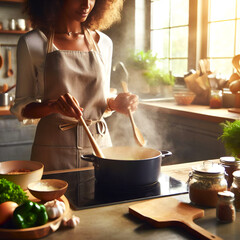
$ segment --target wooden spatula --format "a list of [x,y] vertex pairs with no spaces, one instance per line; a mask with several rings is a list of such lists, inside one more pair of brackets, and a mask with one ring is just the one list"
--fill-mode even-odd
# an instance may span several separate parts
[[83,126],[83,127],[87,134],[93,149],[97,157],[104,158],[104,155],[102,151],[101,150],[101,149],[96,141],[92,135],[92,134],[89,129],[85,121],[82,116],[81,116],[79,120]]
[[[145,145],[145,140],[142,134],[139,129],[136,125],[132,114],[131,110],[129,110],[128,113],[132,126],[135,140],[138,145],[143,146]],[[128,91],[128,87],[126,82],[124,81],[121,82],[123,90],[126,94]]]
[[194,219],[199,218],[204,216],[204,210],[193,207],[188,204],[180,202],[176,199],[167,197],[169,198],[161,198],[147,201],[133,205],[129,207],[129,213],[143,220],[145,220],[154,226],[159,228],[163,227],[176,226],[183,228],[191,233],[200,240],[203,239],[220,240],[221,238],[212,234],[206,230],[202,228],[193,222]]

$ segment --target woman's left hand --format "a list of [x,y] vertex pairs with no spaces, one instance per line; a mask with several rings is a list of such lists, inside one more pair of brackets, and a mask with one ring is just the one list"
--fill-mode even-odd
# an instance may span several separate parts
[[138,96],[134,94],[132,94],[128,92],[129,93],[119,93],[115,99],[110,99],[108,102],[110,109],[111,109],[123,114],[128,114],[128,113],[130,109],[133,113],[137,108],[138,104]]

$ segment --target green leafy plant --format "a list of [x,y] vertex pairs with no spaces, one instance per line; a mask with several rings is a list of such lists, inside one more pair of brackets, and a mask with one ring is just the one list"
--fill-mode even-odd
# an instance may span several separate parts
[[156,63],[158,60],[157,54],[155,54],[150,50],[146,51],[141,51],[131,52],[130,57],[128,59],[128,63],[136,68],[141,69],[146,69],[151,66],[156,64]]
[[218,138],[221,139],[227,151],[239,160],[240,156],[240,120],[236,120],[233,122],[227,121],[224,123],[220,123],[223,129],[223,134]]
[[21,204],[28,200],[28,196],[27,195],[20,186],[14,183],[3,178],[1,179],[0,180],[0,204],[7,201],[12,201],[18,203],[16,204]]
[[149,67],[143,74],[146,78],[147,83],[151,86],[156,86],[161,84],[166,85],[174,85],[175,81],[175,80],[174,76],[154,66],[153,67]]
[[145,79],[147,84],[150,86],[157,86],[162,84],[165,85],[174,85],[175,81],[175,78],[169,73],[159,68],[160,63],[160,59],[156,56],[158,55],[152,52],[152,50],[147,50],[149,51],[142,51],[132,52],[128,60],[128,64],[133,67],[142,71],[142,75],[143,75]]

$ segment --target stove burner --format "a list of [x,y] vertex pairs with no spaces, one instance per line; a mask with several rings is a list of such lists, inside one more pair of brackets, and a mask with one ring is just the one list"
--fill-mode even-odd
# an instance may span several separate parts
[[151,184],[138,186],[129,186],[131,187],[125,186],[104,185],[95,182],[95,199],[100,200],[109,200],[109,197],[112,201],[116,201],[130,199],[137,199],[143,196],[143,195],[146,197],[151,196],[155,196],[160,194],[160,184],[161,183],[157,182]]
[[43,179],[61,179],[67,181],[69,185],[65,195],[68,199],[71,206],[74,210],[84,209],[89,208],[110,205],[120,203],[148,199],[160,197],[164,196],[175,195],[189,192],[186,184],[164,174],[161,174],[158,181],[152,184],[140,186],[123,186],[103,185],[96,182],[94,175],[94,170],[87,170],[85,171],[76,171],[53,174],[43,175]]

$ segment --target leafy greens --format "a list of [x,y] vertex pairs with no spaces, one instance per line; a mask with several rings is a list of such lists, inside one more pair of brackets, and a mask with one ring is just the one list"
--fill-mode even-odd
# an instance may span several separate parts
[[0,204],[7,201],[12,201],[18,203],[16,204],[21,204],[29,199],[27,195],[20,186],[14,183],[3,178],[1,179],[0,180]]

